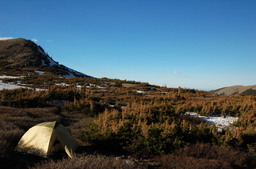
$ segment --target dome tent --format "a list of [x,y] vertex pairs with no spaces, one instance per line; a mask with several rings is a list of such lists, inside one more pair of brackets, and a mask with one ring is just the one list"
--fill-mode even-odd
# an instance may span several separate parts
[[16,146],[16,151],[41,156],[46,158],[53,154],[53,153],[64,149],[68,156],[72,158],[73,156],[73,152],[77,149],[78,145],[74,138],[72,136],[70,131],[62,125],[55,121],[51,122],[46,122],[38,124],[30,128],[22,137],[18,143],[17,148]]

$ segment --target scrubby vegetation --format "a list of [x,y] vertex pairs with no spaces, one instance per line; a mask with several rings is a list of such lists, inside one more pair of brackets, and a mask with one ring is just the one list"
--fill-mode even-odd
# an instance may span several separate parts
[[[38,76],[32,75],[28,78],[22,78],[18,80],[30,88],[14,90],[4,90],[0,92],[0,127],[1,133],[0,156],[1,164],[6,168],[134,168],[255,168],[256,141],[256,96],[219,96],[213,95],[209,92],[190,89],[161,87],[143,83],[116,79],[74,78],[67,79],[45,74]],[[81,146],[74,159],[68,159],[64,156],[45,160],[34,157],[33,158],[15,153],[14,149],[19,139],[30,127],[41,122],[57,120],[70,129]],[[238,121],[228,129],[219,132],[216,126],[210,125],[200,118],[186,115],[185,112],[195,112],[207,116],[211,115],[220,116],[227,115],[239,117]],[[15,83],[14,79],[10,80]]]

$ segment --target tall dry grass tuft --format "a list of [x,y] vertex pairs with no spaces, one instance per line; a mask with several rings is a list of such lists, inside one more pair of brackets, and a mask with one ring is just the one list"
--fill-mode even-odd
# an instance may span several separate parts
[[13,152],[18,142],[22,135],[23,135],[24,131],[20,129],[16,126],[9,122],[3,121],[5,120],[0,119],[0,153],[0,157],[4,158],[5,157],[9,157]]

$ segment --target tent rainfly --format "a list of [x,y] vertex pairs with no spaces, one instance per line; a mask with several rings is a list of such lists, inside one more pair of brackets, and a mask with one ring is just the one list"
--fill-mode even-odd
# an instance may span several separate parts
[[73,152],[77,149],[78,145],[74,138],[72,136],[69,130],[62,125],[55,121],[51,122],[46,122],[38,124],[30,128],[22,137],[18,143],[17,148],[16,146],[16,151],[41,156],[46,158],[50,156],[52,154],[56,152],[64,149],[68,156],[71,158],[73,157]]

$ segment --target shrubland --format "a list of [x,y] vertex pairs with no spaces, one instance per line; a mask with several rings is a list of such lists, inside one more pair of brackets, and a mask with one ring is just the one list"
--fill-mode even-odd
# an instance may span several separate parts
[[[29,84],[29,88],[13,90],[4,90],[0,92],[0,111],[1,143],[0,158],[5,167],[14,168],[18,165],[22,168],[101,168],[105,167],[116,168],[206,168],[255,168],[256,134],[255,128],[256,124],[256,96],[221,96],[213,95],[209,92],[192,89],[159,87],[145,83],[124,80],[101,78],[103,79],[89,78],[63,78],[45,75],[36,76],[31,74],[30,78],[20,79],[22,84]],[[41,122],[57,120],[70,129],[81,146],[75,159],[65,159],[67,158],[44,160],[38,159],[34,160],[17,154],[13,151],[19,139],[30,127]],[[210,125],[200,118],[187,115],[186,112],[195,112],[207,116],[221,116],[225,115],[239,117],[238,121],[229,128],[219,132],[216,126]],[[9,162],[13,158],[14,163]],[[129,157],[132,159],[125,161]],[[123,155],[122,159],[118,158]]]

